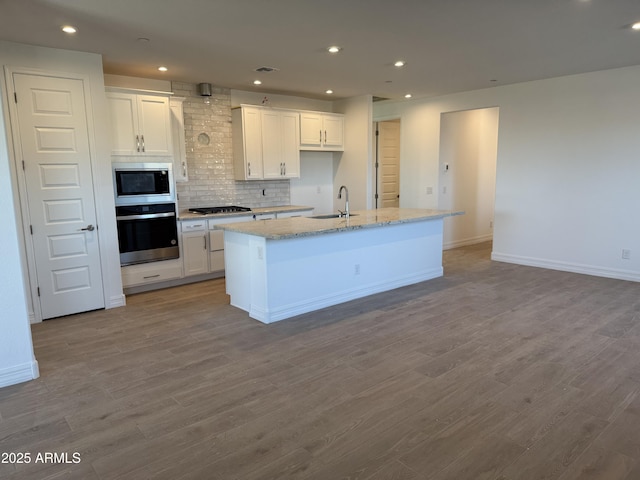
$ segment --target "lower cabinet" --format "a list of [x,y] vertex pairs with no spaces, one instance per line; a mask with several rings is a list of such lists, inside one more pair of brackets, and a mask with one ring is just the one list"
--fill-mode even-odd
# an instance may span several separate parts
[[191,222],[181,221],[181,237],[184,275],[187,276],[209,273],[208,250],[207,245],[208,241],[207,237],[208,233],[206,220]]
[[214,229],[216,224],[243,222],[253,221],[253,216],[242,216],[222,219],[182,220],[181,225],[182,236],[181,234],[184,269],[184,277],[224,271],[224,240],[223,231]]

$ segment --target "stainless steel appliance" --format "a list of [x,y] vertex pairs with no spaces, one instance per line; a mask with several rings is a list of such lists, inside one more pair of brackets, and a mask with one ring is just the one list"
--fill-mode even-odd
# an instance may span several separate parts
[[173,182],[172,167],[170,163],[113,163],[113,177],[115,196],[118,237],[121,265],[127,265],[179,258],[179,253],[174,183]]
[[173,203],[157,204],[122,206],[116,206],[116,215],[121,266],[170,259],[179,258],[179,251],[176,214],[174,202]]
[[175,203],[174,183],[171,163],[112,163],[115,200],[115,205],[131,205],[155,203]]

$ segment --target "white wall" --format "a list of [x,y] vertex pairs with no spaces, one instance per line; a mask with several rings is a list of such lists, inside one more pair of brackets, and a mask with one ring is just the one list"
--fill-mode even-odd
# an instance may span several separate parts
[[443,234],[445,248],[449,248],[492,240],[495,188],[498,126],[498,107],[445,113],[441,117],[439,176],[439,208],[451,210],[463,210],[465,214],[447,219]]
[[290,199],[292,205],[299,205],[310,206],[314,208],[314,214],[332,213],[334,210],[333,177],[333,155],[328,152],[324,152],[302,151],[300,157],[301,162],[300,171],[300,178],[290,180]]
[[[38,377],[38,366],[33,351],[24,285],[20,280],[24,274],[22,266],[18,232],[15,214],[12,179],[10,168],[8,147],[3,116],[0,116],[0,221],[2,225],[0,232],[0,251],[2,251],[2,271],[0,275],[0,303],[2,310],[0,317],[0,387],[33,379]],[[7,97],[3,94],[0,98],[0,111],[6,112],[5,105]]]
[[[401,188],[404,206],[426,207],[434,202],[423,191],[437,177],[439,150],[439,119],[443,112],[498,106],[500,110],[496,188],[493,259],[624,279],[640,281],[640,224],[637,220],[640,203],[640,139],[637,107],[640,103],[640,66],[636,66],[492,88],[431,99],[417,99],[407,102],[378,102],[374,105],[376,118],[400,117],[403,130],[401,137]],[[621,259],[622,248],[632,250],[630,261]]]
[[[334,154],[334,197],[337,197],[338,191],[341,185],[346,185],[349,191],[350,209],[353,210],[373,208],[373,194],[374,188],[372,175],[373,165],[372,96],[366,95],[335,102],[335,112],[345,114],[345,137],[344,152]],[[344,201],[344,196],[342,200],[334,200],[335,208],[343,209]]]
[[[114,205],[108,132],[108,110],[104,93],[104,85],[101,55],[53,49],[0,41],[0,65],[42,71],[81,75],[88,79],[86,86],[89,96],[87,107],[92,114],[89,119],[89,130],[95,191],[99,241],[101,246],[101,263],[103,278],[105,306],[109,308],[123,305],[125,301],[122,291]],[[8,145],[9,155],[0,160],[11,172],[12,185],[17,192],[17,178],[11,145]],[[3,112],[5,127],[2,131],[10,138],[8,109],[4,108]],[[26,253],[22,236],[23,229],[19,218],[19,233],[21,237],[21,257],[24,261]],[[7,92],[5,79],[2,78],[2,95],[5,100],[12,96],[12,92]],[[29,296],[29,313],[33,317],[34,304]],[[11,210],[11,218],[17,219],[16,210]],[[0,274],[0,279],[4,279],[7,274],[5,269]],[[15,282],[16,277],[12,276],[11,281]],[[13,198],[17,205],[17,195]]]

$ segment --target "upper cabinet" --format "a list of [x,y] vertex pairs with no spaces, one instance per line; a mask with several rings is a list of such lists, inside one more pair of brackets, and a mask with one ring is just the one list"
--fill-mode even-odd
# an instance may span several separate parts
[[253,180],[295,178],[300,177],[299,126],[299,113],[295,111],[266,107],[244,105],[232,111],[232,133],[234,164],[234,172],[236,180]]
[[125,156],[173,156],[170,106],[169,101],[169,95],[138,93],[131,91],[109,88],[107,92],[107,98],[110,111],[112,150],[112,155]]
[[174,178],[175,182],[184,182],[188,181],[188,175],[186,155],[185,130],[184,125],[183,105],[184,97],[170,97],[170,103],[171,123],[172,141],[174,156],[173,168]]
[[344,151],[344,116],[340,114],[325,113],[308,111],[300,112],[300,150]]

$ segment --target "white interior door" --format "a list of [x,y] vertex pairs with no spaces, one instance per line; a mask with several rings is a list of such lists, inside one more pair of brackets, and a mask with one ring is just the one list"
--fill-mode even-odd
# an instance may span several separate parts
[[22,157],[26,190],[22,196],[27,208],[32,231],[31,237],[35,264],[30,266],[32,280],[36,280],[43,319],[56,317],[105,307],[104,301],[96,220],[96,216],[83,80],[31,74],[13,73],[13,81],[16,94],[17,130],[15,139],[17,154]]
[[379,137],[379,195],[381,207],[399,207],[399,202],[400,192],[399,185],[400,163],[400,121],[385,121],[378,124]]

